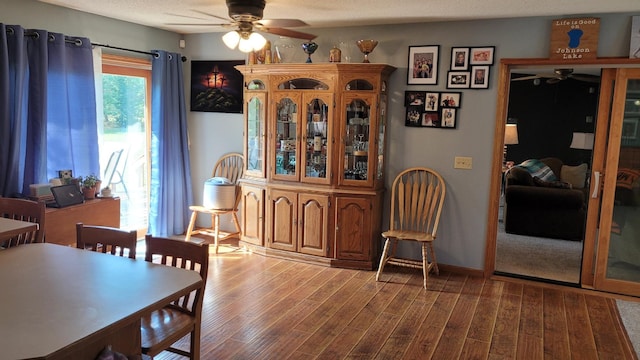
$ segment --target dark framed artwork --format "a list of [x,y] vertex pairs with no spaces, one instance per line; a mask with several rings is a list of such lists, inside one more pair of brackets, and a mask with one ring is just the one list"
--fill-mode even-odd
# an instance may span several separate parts
[[486,65],[480,66],[471,66],[471,81],[470,88],[475,89],[487,89],[489,86],[489,82],[490,66]]
[[451,51],[451,62],[450,71],[461,71],[468,70],[469,60],[469,47],[453,47]]
[[410,127],[423,127],[453,129],[457,127],[457,112],[460,107],[462,94],[461,92],[444,92],[422,91],[405,91],[405,99],[406,115],[405,126]]
[[447,74],[447,89],[458,89],[469,88],[470,82],[471,73],[467,71],[449,71]]
[[423,46],[409,46],[408,67],[408,75],[407,84],[437,85],[438,75],[439,45],[425,45]]
[[495,46],[487,46],[483,47],[472,47],[470,51],[470,59],[469,61],[470,65],[492,65],[494,62],[494,58]]
[[234,66],[246,64],[244,60],[234,60],[230,61],[191,61],[191,111],[233,113],[242,113],[243,109],[243,76]]

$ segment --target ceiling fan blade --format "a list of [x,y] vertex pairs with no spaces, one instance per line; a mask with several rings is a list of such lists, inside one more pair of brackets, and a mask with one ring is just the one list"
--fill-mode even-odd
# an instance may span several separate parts
[[577,80],[587,82],[599,83],[600,81],[600,77],[595,75],[583,74],[574,74],[569,77],[571,77]]
[[200,23],[196,24],[192,23],[166,23],[166,25],[185,26],[216,26],[227,27],[234,26],[230,24],[226,24],[206,23]]
[[531,76],[527,76],[515,78],[512,78],[511,81],[519,81],[532,80],[540,78],[541,77],[537,75],[533,75]]
[[550,78],[546,81],[548,85],[549,84],[554,84],[558,83],[562,80],[564,79],[561,78],[557,78],[557,77],[555,78]]
[[259,26],[255,27],[260,31],[282,36],[307,40],[313,40],[318,36],[310,34],[292,30],[281,28],[270,28]]
[[199,17],[186,15],[171,13],[164,13],[167,15],[177,17],[192,19],[201,20],[205,21],[208,20],[202,17]]
[[307,22],[297,19],[263,19],[253,23],[258,26],[269,27],[277,27],[281,28],[298,27],[308,26]]
[[207,16],[219,19],[226,21],[233,21],[227,17],[223,17],[205,12],[204,11],[196,10],[195,9],[191,11],[193,11]]

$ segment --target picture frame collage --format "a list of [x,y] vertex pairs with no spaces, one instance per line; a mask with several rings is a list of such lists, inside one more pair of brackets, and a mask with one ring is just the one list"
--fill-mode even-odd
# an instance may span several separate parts
[[452,47],[451,52],[451,60],[450,69],[447,73],[447,89],[488,89],[489,83],[490,69],[494,62],[495,46],[485,46],[481,47]]
[[457,126],[457,113],[461,106],[462,92],[419,91],[405,91],[405,101],[406,115],[405,126],[412,127],[425,127],[449,129],[455,129]]

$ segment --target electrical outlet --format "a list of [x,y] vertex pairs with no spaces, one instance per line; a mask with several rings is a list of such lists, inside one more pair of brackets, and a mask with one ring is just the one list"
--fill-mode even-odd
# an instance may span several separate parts
[[456,156],[454,160],[454,168],[459,169],[472,169],[472,158],[470,157],[462,157]]

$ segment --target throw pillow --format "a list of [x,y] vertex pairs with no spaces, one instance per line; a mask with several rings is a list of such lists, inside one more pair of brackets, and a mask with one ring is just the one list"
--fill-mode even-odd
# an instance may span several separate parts
[[567,189],[571,189],[572,185],[569,183],[564,182],[560,181],[546,181],[541,179],[537,177],[533,177],[534,184],[537,186],[544,187],[556,188]]
[[554,181],[558,180],[552,169],[543,162],[537,159],[529,159],[516,166],[525,169],[530,173],[532,177],[537,177],[545,181]]
[[571,184],[573,188],[578,189],[584,188],[586,180],[588,165],[584,163],[577,166],[573,166],[563,165],[561,169],[560,180]]

